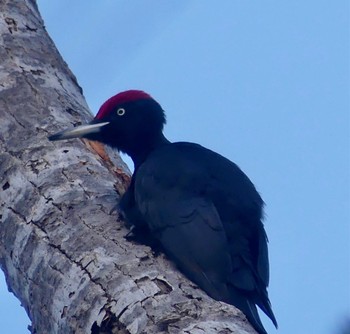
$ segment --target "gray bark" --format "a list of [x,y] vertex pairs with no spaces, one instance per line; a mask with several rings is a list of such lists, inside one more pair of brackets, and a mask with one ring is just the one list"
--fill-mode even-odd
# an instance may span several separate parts
[[116,213],[108,214],[128,184],[129,172],[117,154],[108,151],[101,146],[80,140],[52,143],[47,140],[47,135],[71,126],[89,121],[92,117],[75,78],[62,59],[46,32],[34,0],[0,0],[0,265],[5,274],[9,289],[18,297],[32,321],[31,333],[254,333],[241,313],[233,307],[213,300],[191,283],[162,255],[156,257],[148,247],[127,241],[124,237],[128,232]]

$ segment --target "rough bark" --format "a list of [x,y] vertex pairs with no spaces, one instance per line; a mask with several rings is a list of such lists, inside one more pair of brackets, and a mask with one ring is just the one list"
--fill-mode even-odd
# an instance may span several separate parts
[[32,321],[31,333],[254,333],[241,313],[231,306],[214,301],[190,282],[162,255],[156,257],[148,247],[127,241],[124,237],[128,232],[116,213],[108,214],[128,184],[129,174],[125,165],[115,153],[107,152],[102,147],[80,140],[52,143],[47,140],[47,135],[64,128],[86,122],[92,118],[76,79],[62,59],[46,32],[34,0],[0,0],[0,227],[0,265],[5,274],[9,289],[18,297]]

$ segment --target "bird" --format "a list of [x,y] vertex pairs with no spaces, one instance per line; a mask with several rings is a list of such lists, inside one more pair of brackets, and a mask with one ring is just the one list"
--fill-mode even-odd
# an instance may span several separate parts
[[134,228],[132,232],[141,236],[148,233],[161,249],[187,277],[214,299],[233,305],[242,311],[248,320],[258,333],[266,334],[257,310],[258,306],[271,320],[277,329],[277,322],[270,303],[267,290],[269,278],[268,239],[263,225],[264,213],[264,202],[254,185],[246,175],[237,165],[221,155],[196,143],[184,142],[170,142],[163,133],[166,117],[161,105],[149,94],[141,90],[128,90],[116,94],[103,103],[95,117],[90,123],[65,130],[49,136],[49,140],[53,141],[74,138],[85,138],[103,143],[130,156],[134,164],[134,170],[129,187],[121,198],[119,204],[127,223]]

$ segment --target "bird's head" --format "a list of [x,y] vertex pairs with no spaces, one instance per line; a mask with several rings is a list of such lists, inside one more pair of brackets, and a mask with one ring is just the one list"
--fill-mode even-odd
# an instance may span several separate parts
[[163,138],[162,132],[165,121],[165,115],[160,105],[148,94],[142,91],[136,90],[130,90],[119,93],[107,100],[100,108],[96,116],[89,124],[83,125],[57,133],[48,137],[52,141],[74,138],[86,138],[104,143],[130,155],[132,157],[140,151],[144,150],[146,146],[151,146],[161,138]]

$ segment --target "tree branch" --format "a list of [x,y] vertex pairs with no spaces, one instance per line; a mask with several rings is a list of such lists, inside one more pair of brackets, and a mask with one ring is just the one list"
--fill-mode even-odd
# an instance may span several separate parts
[[98,145],[78,140],[54,143],[47,141],[47,135],[67,127],[87,122],[92,118],[76,79],[62,59],[46,32],[34,0],[0,0],[0,119],[0,209],[0,266],[4,270],[9,289],[18,297],[32,321],[31,333],[250,333],[254,332],[241,313],[233,307],[213,300],[191,283],[162,255],[155,257],[150,248],[127,241],[124,237],[128,232],[116,213],[108,214],[128,185],[129,171],[118,155]]

